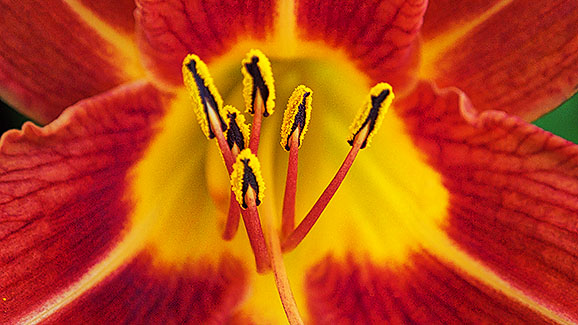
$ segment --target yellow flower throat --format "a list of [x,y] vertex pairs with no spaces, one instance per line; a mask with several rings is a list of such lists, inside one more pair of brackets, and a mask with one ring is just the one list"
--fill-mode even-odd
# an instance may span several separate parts
[[[341,259],[349,256],[378,263],[403,264],[411,252],[419,250],[424,241],[434,241],[440,234],[446,215],[448,196],[439,176],[424,160],[409,138],[399,117],[393,111],[378,117],[383,124],[372,148],[362,150],[349,175],[310,231],[294,249],[290,248],[283,258],[298,306],[303,309],[303,277],[311,267],[329,255]],[[299,150],[299,167],[294,209],[295,225],[299,224],[337,171],[348,150],[347,127],[359,106],[367,101],[369,84],[366,78],[342,58],[272,60],[276,80],[274,94],[272,79],[263,81],[271,87],[269,96],[260,102],[270,116],[263,118],[258,152],[259,168],[245,168],[255,161],[239,148],[232,149],[241,159],[233,179],[233,188],[241,206],[250,187],[243,184],[243,173],[251,169],[266,187],[252,194],[254,200],[263,201],[258,209],[265,238],[273,231],[282,245],[289,235],[282,225],[283,206],[289,154],[282,152],[294,136]],[[228,241],[222,238],[227,223],[231,182],[218,147],[202,140],[192,113],[189,94],[183,90],[175,95],[165,118],[159,126],[159,133],[140,164],[134,169],[133,199],[136,203],[132,226],[149,223],[149,232],[143,236],[160,270],[178,270],[193,264],[206,263],[217,265],[224,256],[233,256],[245,261],[247,270],[255,270],[253,250],[242,221],[240,230]],[[216,98],[214,103],[222,109],[220,123],[228,123],[233,115],[244,137],[248,137],[243,114],[231,107],[223,106],[223,102],[255,112],[255,101],[249,99],[254,92],[254,84],[240,81],[239,64],[228,58],[209,66],[215,82],[209,82],[211,93],[217,93],[215,84],[222,92],[224,99]],[[288,100],[291,91],[299,84],[306,84],[312,91],[309,127],[302,125],[297,133],[292,133],[290,122],[281,123],[281,114],[273,114],[273,104]],[[258,311],[274,319],[283,314],[271,275],[254,274],[252,295],[248,296],[243,309],[265,308]],[[210,120],[199,103],[193,105],[203,133],[211,136]],[[362,117],[349,133],[351,143],[362,128],[365,121]],[[257,52],[250,52],[241,65],[248,65]],[[364,117],[371,113],[371,106],[364,106]],[[206,78],[209,68],[204,67],[201,74]],[[283,125],[283,138],[279,137],[279,125]],[[249,70],[243,69],[246,81]],[[230,56],[239,57],[236,50]]]

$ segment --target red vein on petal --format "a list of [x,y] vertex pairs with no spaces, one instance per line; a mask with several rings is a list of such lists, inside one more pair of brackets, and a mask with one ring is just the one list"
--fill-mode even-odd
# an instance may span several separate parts
[[424,241],[424,246],[430,253],[451,265],[455,266],[473,278],[488,286],[497,290],[511,299],[518,302],[540,314],[558,323],[565,324],[569,324],[573,322],[561,314],[555,312],[531,296],[513,286],[509,280],[502,277],[486,266],[471,256],[460,249],[457,243],[453,242],[446,234],[441,231],[435,236],[423,236]]
[[[138,254],[144,247],[148,233],[152,227],[152,222],[143,222],[133,228],[126,236],[104,259],[87,271],[83,277],[36,310],[21,319],[20,323],[33,324],[39,323],[51,316],[96,286],[111,274],[116,271]],[[146,220],[156,220],[152,216]]]
[[[473,108],[464,94],[456,89],[442,89],[421,85],[416,99],[418,110],[407,112],[408,124],[415,129],[424,128],[414,134],[417,145],[428,153],[431,163],[445,175],[445,184],[454,195],[448,212],[452,218],[438,234],[423,234],[425,248],[433,254],[465,271],[473,277],[554,321],[567,324],[575,316],[571,300],[574,294],[573,288],[557,295],[553,287],[561,283],[571,283],[571,261],[575,260],[576,254],[573,250],[571,231],[563,232],[561,228],[571,227],[573,213],[578,207],[576,200],[577,187],[574,178],[578,147],[503,112],[489,111],[479,113]],[[489,236],[489,230],[508,238],[505,242]],[[536,172],[558,173],[558,177],[543,175],[533,177]],[[519,266],[521,272],[529,272],[522,277],[516,271]],[[532,249],[544,249],[540,253]],[[568,300],[562,297],[568,293]],[[438,127],[443,124],[443,131]]]
[[140,64],[140,55],[135,43],[130,37],[119,32],[100,18],[92,11],[86,7],[77,0],[66,0],[66,4],[78,15],[82,18],[85,23],[89,26],[100,36],[107,41],[114,45],[116,49],[126,57],[126,59],[123,63],[119,62],[118,65],[123,67],[123,69],[128,76],[133,79],[136,79],[143,76],[144,72],[142,67]]
[[[430,41],[424,43],[422,51],[422,61],[428,63],[434,62],[443,53],[457,44],[461,38],[465,37],[468,33],[478,26],[486,21],[506,6],[513,2],[513,0],[505,0],[499,2],[475,19],[466,24],[460,25],[460,27],[445,34],[439,36]],[[419,74],[422,79],[431,79],[431,77],[436,75],[436,66],[431,64],[422,64]]]
[[[14,130],[6,133],[0,140],[1,156],[6,159],[0,159],[0,211],[1,219],[0,235],[4,244],[1,253],[7,278],[2,285],[10,297],[7,313],[0,317],[8,319],[20,318],[78,281],[87,269],[91,268],[115,248],[116,243],[123,240],[124,214],[129,205],[123,199],[126,173],[138,158],[154,131],[149,128],[161,112],[161,100],[154,89],[141,82],[119,88],[100,96],[89,99],[67,109],[58,119],[43,129],[27,122],[21,131]],[[10,225],[4,223],[4,217],[8,218]]]

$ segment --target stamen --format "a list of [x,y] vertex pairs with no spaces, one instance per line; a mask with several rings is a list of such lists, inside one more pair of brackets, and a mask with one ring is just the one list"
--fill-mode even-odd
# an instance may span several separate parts
[[262,120],[262,116],[267,117],[273,113],[275,104],[275,94],[274,81],[270,63],[267,57],[259,50],[252,49],[242,62],[242,72],[244,77],[243,82],[244,87],[243,94],[245,101],[247,112],[254,114],[253,127],[249,146],[253,152],[257,153]]
[[[241,150],[245,149],[249,138],[249,128],[245,121],[244,117],[234,106],[228,105],[222,109],[228,125],[226,135],[227,143],[235,159]],[[228,214],[224,232],[223,233],[223,239],[227,240],[231,240],[237,232],[240,218],[240,210],[239,205],[236,200],[234,192],[231,192]]]
[[266,272],[270,267],[269,255],[261,226],[259,215],[257,208],[263,200],[264,184],[260,169],[260,164],[256,156],[251,153],[250,149],[244,149],[237,157],[231,176],[231,183],[233,191],[239,204],[245,209],[242,214],[254,254],[258,272]]
[[184,82],[189,93],[195,104],[194,109],[199,123],[206,136],[210,139],[216,137],[220,149],[226,164],[229,173],[231,173],[234,159],[230,149],[227,144],[223,131],[227,130],[227,126],[221,113],[223,101],[214,84],[207,67],[199,57],[193,54],[189,54],[184,60],[182,69]]
[[290,152],[286,180],[282,219],[282,233],[284,238],[290,234],[294,229],[295,209],[295,200],[298,170],[298,151],[308,127],[311,113],[312,90],[300,84],[293,92],[288,102],[287,109],[285,110],[284,117],[281,129],[281,145],[285,150]]
[[236,162],[233,167],[233,172],[231,175],[231,182],[232,188],[240,205],[245,209],[247,209],[248,205],[246,201],[247,189],[252,188],[256,195],[256,206],[260,205],[263,199],[264,183],[263,179],[261,175],[260,164],[256,156],[251,153],[250,148],[242,151],[237,157]]
[[360,149],[368,145],[372,137],[379,127],[394,97],[392,89],[390,85],[384,83],[380,83],[372,88],[370,94],[368,103],[362,108],[353,124],[351,128],[353,134],[348,141],[353,146],[335,176],[306,216],[297,227],[282,244],[282,250],[285,252],[292,250],[302,241],[312,228],[334,195],[344,179],[353,163]]
[[353,123],[350,127],[351,134],[348,140],[348,143],[353,146],[355,139],[362,129],[367,126],[368,128],[367,136],[363,138],[363,142],[360,148],[364,148],[370,145],[373,136],[382,124],[385,115],[395,96],[390,85],[386,83],[379,83],[370,90],[369,99],[359,112]]
[[218,117],[222,132],[226,130],[226,124],[219,112],[223,104],[223,100],[218,92],[210,75],[207,67],[203,61],[197,56],[193,54],[188,54],[183,62],[182,72],[185,85],[191,97],[195,103],[194,109],[198,122],[206,136],[210,139],[215,138],[215,133],[210,125],[209,118],[209,113],[212,109]]
[[223,236],[227,240],[232,239],[237,231],[239,223],[239,212],[242,215],[255,259],[257,272],[264,273],[272,268],[280,298],[290,324],[303,324],[292,293],[283,261],[282,252],[294,249],[310,231],[340,186],[353,163],[360,149],[369,146],[374,135],[382,123],[384,117],[394,97],[391,86],[385,83],[380,83],[371,89],[367,103],[362,108],[350,128],[351,134],[348,139],[351,149],[335,176],[297,228],[295,228],[295,199],[298,170],[298,152],[308,127],[311,112],[312,90],[302,85],[297,87],[290,98],[284,115],[281,133],[281,147],[290,152],[283,207],[282,232],[283,244],[273,226],[272,213],[267,220],[267,242],[262,228],[258,207],[263,200],[264,184],[258,159],[252,152],[256,153],[258,149],[262,117],[267,117],[274,112],[275,91],[270,62],[260,50],[251,50],[242,62],[243,83],[244,87],[243,93],[247,111],[254,115],[253,122],[253,132],[249,135],[249,129],[242,114],[232,106],[223,107],[223,101],[214,84],[207,67],[198,56],[191,54],[184,59],[182,69],[184,82],[195,104],[194,110],[203,133],[210,139],[215,137],[231,178],[231,193],[228,217]]
[[281,129],[281,145],[286,151],[290,151],[290,143],[289,139],[296,130],[298,131],[298,146],[300,147],[309,124],[312,105],[311,107],[312,97],[312,90],[303,85],[299,85],[293,92],[288,102],[287,109],[285,110],[284,117]]
[[275,105],[275,94],[274,81],[270,61],[260,50],[252,49],[246,56],[246,58],[242,61],[243,67],[242,72],[244,77],[243,82],[244,87],[243,94],[245,101],[247,111],[251,114],[255,114],[255,108],[254,104],[258,95],[261,95],[261,98],[264,104],[264,109],[261,113],[266,117],[273,114]]

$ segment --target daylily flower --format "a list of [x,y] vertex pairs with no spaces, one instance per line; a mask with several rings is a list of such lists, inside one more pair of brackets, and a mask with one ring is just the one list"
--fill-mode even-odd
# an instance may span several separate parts
[[[0,1],[0,97],[44,126],[27,125],[4,134],[0,142],[0,323],[40,322],[65,323],[283,323],[288,319],[310,323],[542,323],[578,321],[578,146],[528,123],[559,105],[576,91],[578,83],[578,3],[574,1],[432,1],[420,0],[356,1],[248,1],[144,0],[130,1],[6,1]],[[241,61],[251,49],[259,49],[270,59],[275,83],[277,112],[263,120],[258,155],[266,191],[258,210],[274,271],[257,272],[253,251],[243,226],[227,240],[223,237],[232,185],[217,146],[207,140],[197,123],[181,71],[184,57],[193,53],[205,62],[224,103],[243,109]],[[346,179],[308,234],[294,249],[278,255],[279,233],[288,155],[278,143],[282,111],[295,87],[303,83],[314,92],[308,132],[300,149],[295,204],[296,225],[307,214],[349,150],[347,128],[373,85],[383,82],[390,84],[396,97],[370,147],[361,151]],[[253,156],[245,155],[248,166],[257,169]]]

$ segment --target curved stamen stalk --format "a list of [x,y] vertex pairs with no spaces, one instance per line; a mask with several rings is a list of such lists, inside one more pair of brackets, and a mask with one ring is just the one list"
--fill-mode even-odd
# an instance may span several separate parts
[[306,216],[299,225],[286,239],[281,246],[284,252],[290,251],[296,247],[302,241],[312,228],[328,204],[343,181],[354,161],[360,149],[367,147],[371,142],[373,136],[380,126],[387,111],[394,97],[390,84],[380,83],[372,88],[369,97],[367,104],[363,106],[357,117],[350,128],[351,134],[348,141],[352,147],[335,176]]
[[[363,141],[355,141],[353,146],[350,150],[344,161],[335,176],[306,216],[299,225],[285,240],[282,245],[282,250],[286,252],[290,251],[296,247],[302,241],[312,228],[340,186],[353,163],[362,145]],[[367,133],[367,127],[363,133],[360,133],[360,137]]]

